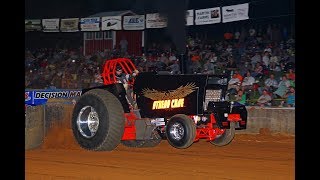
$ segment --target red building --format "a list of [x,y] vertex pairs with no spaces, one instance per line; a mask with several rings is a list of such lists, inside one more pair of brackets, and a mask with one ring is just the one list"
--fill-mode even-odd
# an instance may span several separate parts
[[[106,49],[110,49],[111,50],[115,48],[119,49],[120,47],[119,43],[124,36],[127,41],[128,41],[128,50],[127,50],[130,55],[141,55],[142,53],[142,48],[144,45],[144,40],[143,42],[144,36],[144,32],[140,30],[139,31],[113,30],[107,30],[109,31],[88,32],[84,32],[83,45],[83,50],[84,55],[89,55],[96,51],[102,51]],[[136,15],[136,14],[131,11],[127,10],[129,11],[121,11],[103,12],[91,15],[88,17],[94,17],[115,16],[122,16],[123,20],[123,16]]]

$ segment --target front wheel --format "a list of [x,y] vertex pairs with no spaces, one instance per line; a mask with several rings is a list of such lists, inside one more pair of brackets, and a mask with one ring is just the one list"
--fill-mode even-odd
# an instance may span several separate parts
[[212,144],[216,146],[223,146],[227,145],[234,139],[235,135],[235,122],[230,122],[230,129],[225,129],[223,134],[217,136],[215,140],[209,142]]
[[183,114],[178,114],[174,116],[168,121],[166,128],[166,136],[168,141],[170,145],[176,148],[181,149],[187,148],[192,145],[196,136],[196,127],[194,121],[189,117]]

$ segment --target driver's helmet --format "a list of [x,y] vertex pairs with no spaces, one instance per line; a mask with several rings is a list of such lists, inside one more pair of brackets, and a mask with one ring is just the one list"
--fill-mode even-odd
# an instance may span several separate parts
[[116,76],[121,76],[121,75],[123,71],[121,67],[122,66],[117,65],[116,68]]

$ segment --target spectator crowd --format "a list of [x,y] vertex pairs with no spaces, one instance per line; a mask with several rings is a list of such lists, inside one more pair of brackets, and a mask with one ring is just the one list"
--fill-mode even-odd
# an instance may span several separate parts
[[[263,29],[255,27],[243,28],[234,32],[226,32],[221,40],[215,40],[189,36],[186,42],[186,54],[183,58],[187,63],[187,73],[192,74],[229,74],[227,97],[230,99],[247,105],[291,107],[295,107],[295,41],[294,36],[288,34],[278,26],[270,26],[266,29]],[[50,48],[34,49],[25,49],[25,85],[26,89],[42,89],[46,88],[69,89],[78,89],[91,87],[103,83],[101,76],[102,69],[106,59],[111,59],[117,57],[126,57],[132,60],[140,72],[157,71],[169,71],[173,74],[180,74],[180,60],[182,57],[170,46],[162,46],[157,43],[152,43],[141,56],[130,56],[126,51],[115,49],[110,50],[106,49],[101,52],[97,52],[91,55],[84,56],[81,49],[54,49]]]

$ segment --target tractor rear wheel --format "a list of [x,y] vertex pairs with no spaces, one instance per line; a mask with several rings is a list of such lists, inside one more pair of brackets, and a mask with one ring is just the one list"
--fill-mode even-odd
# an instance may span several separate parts
[[72,126],[73,134],[76,140],[81,147],[88,150],[99,151],[110,151],[116,148],[121,141],[122,136],[124,131],[125,121],[124,112],[121,104],[117,98],[113,94],[108,91],[100,89],[94,89],[89,91],[82,95],[75,105],[72,116]]
[[170,145],[176,148],[181,149],[187,148],[192,145],[196,136],[196,127],[194,121],[189,117],[183,114],[178,114],[171,117],[171,118],[168,122],[166,128],[166,136],[168,141]]

